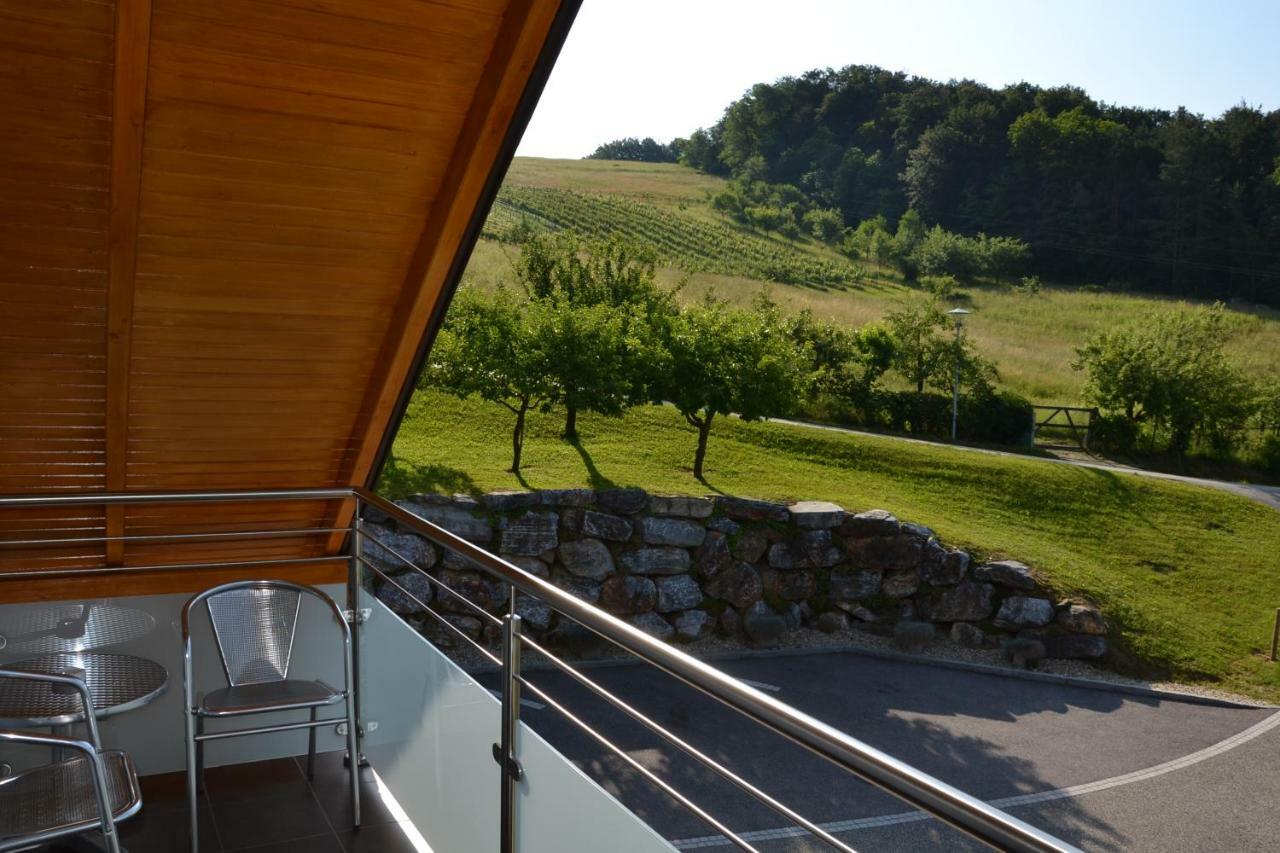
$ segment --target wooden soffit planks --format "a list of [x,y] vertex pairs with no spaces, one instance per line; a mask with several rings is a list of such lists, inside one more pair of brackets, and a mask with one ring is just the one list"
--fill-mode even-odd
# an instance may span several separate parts
[[[0,77],[9,77],[0,98],[12,125],[0,131],[0,317],[0,493],[246,489],[356,485],[367,481],[432,318],[447,295],[476,212],[509,145],[509,131],[528,102],[528,86],[562,11],[559,0],[225,0],[60,0],[47,4],[0,0]],[[106,536],[101,546],[81,547],[60,564],[134,566],[147,558],[121,541],[138,522],[121,509],[93,513],[81,507],[73,513],[0,511],[0,530]],[[331,505],[304,519],[284,505],[263,508],[261,524],[339,526],[347,515]],[[244,518],[207,504],[167,515],[171,525],[244,525]],[[324,539],[321,553],[336,553],[342,536]],[[297,546],[297,556],[315,557],[317,543]],[[14,562],[0,553],[0,576]]]

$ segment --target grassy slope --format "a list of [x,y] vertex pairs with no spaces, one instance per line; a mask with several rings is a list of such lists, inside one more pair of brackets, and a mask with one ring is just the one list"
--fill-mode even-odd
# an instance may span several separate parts
[[[1004,385],[1038,402],[1065,404],[1079,403],[1082,377],[1069,368],[1074,349],[1094,331],[1122,317],[1135,315],[1165,300],[1149,296],[1085,293],[1069,288],[1048,288],[1039,296],[1026,296],[996,288],[971,287],[973,316],[968,329],[979,350],[999,364]],[[723,181],[676,165],[625,163],[610,161],[516,158],[507,177],[508,184],[621,195],[658,206],[678,209],[682,214],[716,219],[705,199],[723,185]],[[825,290],[778,285],[772,287],[775,298],[794,309],[811,308],[817,315],[857,326],[880,318],[886,311],[921,296],[887,272],[873,270],[868,280],[853,288]],[[1280,311],[1236,311],[1236,330],[1228,345],[1233,355],[1255,376],[1275,376],[1280,360]],[[745,304],[764,283],[746,278],[697,273],[684,291],[690,299],[712,289],[722,296]],[[510,276],[509,248],[485,241],[477,249],[466,280],[483,287]],[[830,259],[831,251],[811,243],[796,244],[801,250]],[[663,280],[673,284],[684,276],[677,270],[663,270]]]
[[671,409],[640,409],[619,420],[581,416],[582,442],[575,446],[558,439],[559,415],[536,415],[530,423],[524,475],[518,478],[503,471],[509,462],[509,416],[495,405],[421,392],[415,399],[394,446],[394,460],[384,478],[382,490],[397,495],[419,490],[478,491],[502,488],[637,485],[657,491],[698,494],[714,491],[780,500],[802,498],[831,499],[853,510],[881,507],[936,529],[945,540],[991,555],[1014,556],[1044,571],[1061,593],[1092,597],[1113,617],[1129,668],[1168,672],[1186,680],[1214,682],[1267,700],[1280,700],[1280,671],[1261,657],[1280,592],[1274,556],[1280,553],[1280,518],[1271,510],[1228,494],[1106,472],[934,448],[887,439],[846,436],[772,424],[718,423],[713,430],[706,483],[695,482],[689,470],[695,436]]

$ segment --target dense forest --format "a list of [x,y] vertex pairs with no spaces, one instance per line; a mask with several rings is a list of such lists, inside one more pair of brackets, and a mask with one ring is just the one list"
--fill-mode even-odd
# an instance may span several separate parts
[[[850,226],[879,215],[893,222],[913,208],[926,223],[964,234],[982,233],[1020,238],[1032,247],[1031,271],[1047,279],[1214,299],[1280,304],[1280,109],[1269,113],[1242,104],[1211,120],[1188,112],[1101,105],[1077,87],[1041,88],[1024,83],[997,90],[971,81],[937,82],[868,66],[852,66],[839,70],[819,70],[758,85],[728,107],[718,123],[660,148],[666,157],[679,150],[681,162],[706,172],[798,190],[812,206],[837,209]],[[627,146],[635,158],[640,146]]]

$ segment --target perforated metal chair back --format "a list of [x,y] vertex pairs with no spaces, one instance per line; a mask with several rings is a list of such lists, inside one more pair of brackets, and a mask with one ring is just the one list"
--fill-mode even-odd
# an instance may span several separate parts
[[274,682],[287,678],[300,607],[301,593],[298,589],[264,584],[260,586],[227,590],[207,598],[207,607],[228,683],[233,686]]

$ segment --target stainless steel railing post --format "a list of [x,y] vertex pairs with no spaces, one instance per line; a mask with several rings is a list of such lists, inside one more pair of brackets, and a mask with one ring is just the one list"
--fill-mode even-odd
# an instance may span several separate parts
[[354,507],[350,524],[349,545],[349,555],[350,559],[347,588],[347,610],[350,615],[350,628],[352,661],[351,682],[353,715],[357,726],[354,742],[357,746],[356,754],[350,755],[348,760],[359,766],[367,766],[367,761],[359,747],[363,731],[364,722],[361,712],[361,701],[360,675],[361,657],[360,638],[362,633],[360,601],[362,538],[362,501],[358,496],[354,498]]
[[515,755],[515,741],[519,724],[520,694],[520,667],[522,647],[521,617],[513,612],[504,617],[503,636],[501,710],[502,727],[500,743],[493,746],[494,757],[500,767],[502,782],[500,808],[500,842],[499,853],[516,853],[516,798],[523,771]]

